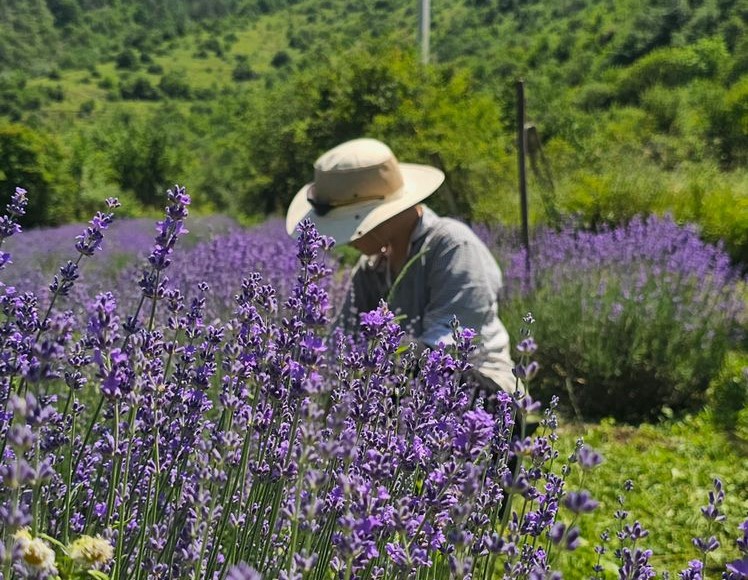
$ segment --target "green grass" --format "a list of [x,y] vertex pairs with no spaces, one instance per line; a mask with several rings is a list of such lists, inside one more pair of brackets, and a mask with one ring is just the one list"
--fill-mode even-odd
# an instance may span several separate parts
[[[618,499],[623,493],[623,484],[628,478],[634,482],[634,490],[625,495],[624,509],[629,512],[628,523],[638,520],[651,533],[642,545],[653,550],[652,565],[660,572],[667,570],[674,576],[699,555],[691,541],[694,536],[707,534],[707,522],[700,514],[700,507],[706,505],[713,478],[717,477],[722,480],[726,494],[723,510],[727,516],[723,533],[717,534],[723,546],[711,556],[710,575],[715,578],[725,562],[738,557],[734,539],[738,537],[737,527],[748,515],[748,439],[721,431],[710,421],[707,413],[666,423],[635,427],[605,422],[596,425],[563,423],[558,448],[568,455],[578,437],[603,454],[605,461],[581,483],[601,503],[596,511],[579,521],[585,542],[576,552],[561,555],[557,565],[567,578],[589,577],[597,557],[594,551],[600,533],[609,528],[613,537],[605,562],[610,574],[615,568],[612,551],[616,545],[615,534],[619,524],[612,516],[619,507]],[[569,490],[580,486],[579,474],[575,471],[571,476]]]

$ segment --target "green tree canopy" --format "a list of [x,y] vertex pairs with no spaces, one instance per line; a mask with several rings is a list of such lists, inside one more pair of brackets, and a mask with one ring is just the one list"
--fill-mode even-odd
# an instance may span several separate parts
[[16,187],[20,186],[28,191],[29,202],[26,215],[21,220],[22,225],[51,225],[64,223],[77,217],[73,183],[64,166],[64,157],[62,149],[53,137],[18,124],[0,124],[0,204],[7,204]]

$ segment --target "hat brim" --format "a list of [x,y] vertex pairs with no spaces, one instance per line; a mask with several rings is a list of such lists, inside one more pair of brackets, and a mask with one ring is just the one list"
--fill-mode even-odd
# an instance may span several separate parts
[[386,200],[374,200],[333,208],[324,215],[318,215],[307,199],[307,194],[313,183],[306,184],[295,196],[289,206],[286,217],[286,229],[289,235],[295,235],[298,224],[308,218],[314,223],[319,233],[334,238],[337,243],[344,244],[358,239],[383,222],[425,199],[435,192],[443,182],[445,177],[443,171],[431,166],[407,163],[399,163],[404,184],[401,189]]

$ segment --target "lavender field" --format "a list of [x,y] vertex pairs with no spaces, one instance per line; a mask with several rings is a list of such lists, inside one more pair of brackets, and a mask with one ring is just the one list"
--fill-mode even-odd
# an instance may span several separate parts
[[[112,199],[87,225],[21,232],[17,222],[26,209],[26,191],[18,190],[0,223],[0,305],[2,309],[0,377],[0,578],[220,578],[239,579],[417,578],[580,578],[563,566],[585,545],[597,555],[583,578],[643,579],[668,576],[653,563],[647,530],[620,504],[611,533],[584,538],[580,522],[598,516],[599,500],[588,490],[604,457],[582,440],[562,451],[558,434],[566,417],[595,421],[606,416],[635,423],[703,407],[728,352],[740,348],[745,324],[745,282],[721,248],[703,243],[695,229],[665,218],[633,220],[628,226],[591,233],[574,229],[535,232],[529,261],[515,234],[495,228],[475,228],[496,254],[506,277],[501,314],[514,336],[517,385],[516,394],[501,394],[492,412],[471,401],[462,376],[469,369],[473,332],[454,323],[453,344],[418,353],[385,305],[361,316],[361,336],[346,336],[334,322],[347,283],[348,263],[306,222],[292,240],[277,220],[247,230],[221,217],[191,219],[188,193],[178,186],[168,192],[166,215],[158,222],[116,219],[118,202]],[[676,575],[680,579],[748,578],[748,513],[727,513],[724,483],[716,478],[703,492],[700,527]],[[721,546],[716,529],[727,525],[730,544]],[[537,429],[526,437],[528,420],[538,421]]]

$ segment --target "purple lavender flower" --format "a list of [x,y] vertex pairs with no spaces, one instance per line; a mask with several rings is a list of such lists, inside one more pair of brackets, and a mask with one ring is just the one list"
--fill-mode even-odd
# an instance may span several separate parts
[[563,501],[564,506],[566,507],[575,514],[588,513],[594,511],[597,507],[600,504],[590,496],[589,492],[583,490],[579,492],[569,492]]
[[[0,217],[0,247],[7,238],[21,232],[21,227],[17,222],[17,218],[24,215],[28,201],[26,197],[27,190],[17,187],[9,202],[6,207],[7,214]],[[4,252],[0,252],[0,270],[3,270],[7,264],[12,263],[10,253]]]
[[491,415],[483,410],[482,409],[467,411],[464,415],[464,424],[458,428],[455,440],[455,449],[459,454],[472,460],[476,459],[487,447],[490,442],[494,432],[495,425],[495,421]]
[[256,570],[245,563],[243,562],[235,565],[230,568],[226,576],[226,580],[262,580],[262,576]]
[[526,365],[519,363],[511,370],[514,376],[523,381],[528,382],[532,380],[537,374],[539,370],[539,364],[535,361],[531,361]]
[[707,520],[711,520],[717,522],[725,521],[725,515],[721,512],[720,507],[724,500],[725,496],[721,480],[716,479],[713,481],[714,489],[709,492],[708,497],[709,500],[708,505],[701,508],[701,513]]
[[715,536],[711,536],[707,538],[694,538],[693,543],[702,553],[706,554],[706,553],[714,551],[720,547],[720,543]]
[[15,217],[20,217],[25,215],[28,201],[26,196],[27,192],[26,190],[20,187],[16,187],[14,193],[12,194],[10,203],[6,207],[9,215]]
[[75,281],[78,277],[78,266],[75,262],[68,261],[66,265],[60,267],[60,274],[55,276],[50,286],[50,291],[54,294],[61,296],[67,296],[72,288]]
[[649,550],[623,548],[621,551],[621,559],[622,563],[619,569],[619,579],[646,580],[656,577],[656,572],[649,562],[653,552]]
[[687,569],[686,569],[679,573],[679,580],[702,580],[703,576],[703,562],[700,560],[693,560],[689,562]]
[[94,217],[90,220],[89,225],[81,234],[76,237],[76,242],[75,247],[81,255],[92,256],[97,250],[101,250],[101,246],[104,236],[101,230],[106,230],[111,224],[115,214],[97,212]]
[[574,551],[580,546],[581,542],[581,533],[579,527],[572,527],[567,531],[565,539],[565,549],[569,551]]
[[738,538],[736,543],[741,553],[748,555],[748,518],[739,525],[739,529],[742,533],[742,537]]
[[576,458],[579,462],[580,466],[585,470],[590,470],[602,463],[603,459],[601,455],[588,446],[584,445],[579,448],[576,454]]
[[191,200],[184,187],[176,185],[174,189],[167,190],[167,195],[169,202],[166,209],[166,219],[157,222],[157,230],[158,234],[155,239],[155,244],[148,259],[154,271],[158,272],[168,267],[171,263],[170,256],[179,237],[189,232],[184,226],[184,220],[189,213],[188,208]]
[[26,195],[26,190],[21,188],[17,187],[11,197],[11,201],[6,206],[7,215],[0,217],[0,238],[7,238],[21,232],[21,226],[17,223],[16,218],[23,216],[28,202]]
[[100,377],[102,378],[101,389],[102,393],[107,397],[111,399],[121,399],[130,391],[133,379],[134,379],[127,354],[118,348],[110,350],[107,359],[103,358],[101,352],[97,350],[95,356],[98,361],[100,372]]
[[733,561],[726,564],[726,580],[744,580],[748,579],[748,557],[742,559]]

